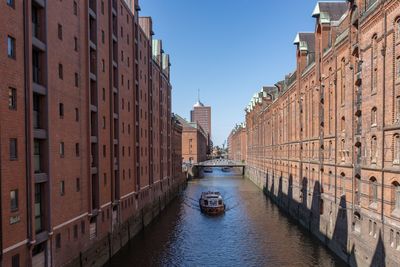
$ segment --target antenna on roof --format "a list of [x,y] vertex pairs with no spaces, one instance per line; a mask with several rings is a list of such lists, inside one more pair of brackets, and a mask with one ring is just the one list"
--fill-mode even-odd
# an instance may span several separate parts
[[198,102],[200,102],[200,89],[198,89]]

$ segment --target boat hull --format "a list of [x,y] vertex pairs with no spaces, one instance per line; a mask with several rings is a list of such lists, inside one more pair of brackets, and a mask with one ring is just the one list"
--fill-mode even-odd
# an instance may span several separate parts
[[217,207],[212,207],[200,206],[201,212],[206,214],[209,215],[219,215],[224,213],[225,211],[225,206]]

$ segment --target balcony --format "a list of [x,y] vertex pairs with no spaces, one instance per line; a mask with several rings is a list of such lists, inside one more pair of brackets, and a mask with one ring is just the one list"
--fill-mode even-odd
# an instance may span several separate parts
[[91,179],[92,185],[91,195],[92,199],[92,209],[99,209],[99,179],[97,174],[93,174]]
[[97,1],[95,0],[89,0],[89,7],[90,11],[91,11],[95,14],[96,14],[97,8]]
[[97,107],[98,105],[98,98],[96,82],[92,81],[90,83],[90,104],[93,106]]
[[32,54],[32,72],[33,82],[39,85],[44,85],[44,80],[43,65],[44,65],[43,60],[43,55],[39,50],[33,49]]
[[90,74],[92,75],[91,77],[93,80],[92,76],[96,77],[97,73],[97,56],[95,50],[91,49],[90,50]]
[[97,29],[96,20],[91,17],[89,20],[89,31],[90,41],[92,44],[93,49],[96,46],[97,42]]

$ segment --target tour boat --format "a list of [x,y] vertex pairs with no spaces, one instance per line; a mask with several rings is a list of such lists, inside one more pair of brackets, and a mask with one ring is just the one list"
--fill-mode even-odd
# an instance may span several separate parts
[[212,173],[213,171],[214,170],[210,167],[205,167],[204,170],[205,173]]
[[218,192],[213,192],[209,191],[207,192],[202,192],[201,197],[199,200],[200,209],[203,213],[211,215],[217,215],[221,214],[225,212],[225,205],[222,197],[220,193]]

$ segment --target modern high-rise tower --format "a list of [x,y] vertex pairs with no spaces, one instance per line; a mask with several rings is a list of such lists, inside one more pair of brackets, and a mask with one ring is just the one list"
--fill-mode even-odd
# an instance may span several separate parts
[[192,111],[191,109],[191,122],[195,122],[201,125],[201,126],[207,134],[208,136],[208,145],[210,145],[211,137],[211,108],[210,106],[206,106],[200,101],[200,97],[199,96],[197,103],[194,104],[193,109]]

